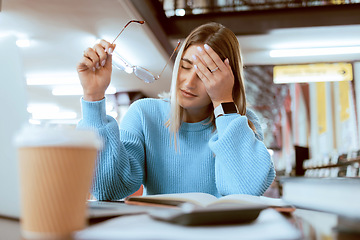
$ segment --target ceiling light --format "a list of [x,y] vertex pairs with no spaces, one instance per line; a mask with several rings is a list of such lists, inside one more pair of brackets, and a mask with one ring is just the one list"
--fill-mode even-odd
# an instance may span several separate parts
[[111,103],[107,103],[106,106],[106,112],[109,112],[114,110],[115,109],[113,105]]
[[328,55],[349,54],[353,54],[360,53],[360,46],[353,46],[349,47],[339,47],[319,48],[313,48],[295,49],[291,49],[271,50],[270,53],[270,57],[276,58],[277,57],[294,57],[307,56]]
[[[53,88],[52,93],[53,95],[58,96],[62,96],[79,95],[83,95],[83,90],[81,86],[69,86],[63,87],[65,86],[59,86],[61,87],[57,87]],[[115,94],[116,92],[116,88],[112,86],[109,86],[105,92],[105,94]]]
[[118,113],[115,111],[109,111],[111,112],[107,112],[106,114],[114,118],[115,120],[118,116]]
[[203,14],[205,11],[203,9],[199,8],[194,8],[196,9],[192,9],[192,14],[196,15],[201,14]]
[[30,45],[30,40],[26,39],[20,39],[16,41],[16,45],[19,47],[29,47]]
[[27,85],[54,85],[73,84],[78,84],[81,82],[80,81],[77,74],[73,73],[52,73],[48,74],[35,74],[27,75],[26,78]]
[[31,124],[36,125],[41,125],[41,121],[39,120],[31,119],[30,118],[28,122]]
[[29,104],[27,108],[27,110],[29,113],[42,112],[59,112],[60,110],[60,109],[57,105],[49,104]]
[[32,113],[32,119],[39,120],[44,119],[42,120],[49,119],[76,119],[77,117],[77,113],[75,112],[69,111],[71,112],[40,112]]
[[185,9],[176,9],[175,12],[176,16],[185,16],[186,12]]
[[273,71],[273,82],[276,84],[293,83],[316,82],[321,82],[344,81],[349,81],[353,80],[353,69],[351,63],[318,63],[316,64],[290,65],[284,65],[274,66]]

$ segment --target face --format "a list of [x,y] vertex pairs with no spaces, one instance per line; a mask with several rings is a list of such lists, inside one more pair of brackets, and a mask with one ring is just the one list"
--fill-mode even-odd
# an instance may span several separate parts
[[178,102],[180,106],[189,111],[194,110],[200,112],[207,111],[208,107],[212,103],[210,98],[202,81],[197,75],[194,68],[192,55],[197,55],[197,51],[196,47],[199,45],[192,45],[185,51],[181,60],[178,74],[177,89]]

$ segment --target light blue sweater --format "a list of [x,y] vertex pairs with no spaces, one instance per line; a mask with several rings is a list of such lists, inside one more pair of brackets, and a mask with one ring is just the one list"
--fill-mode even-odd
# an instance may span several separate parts
[[[111,200],[120,199],[134,193],[143,183],[146,194],[156,194],[194,192],[205,192],[219,197],[225,195],[241,193],[255,195],[262,195],[275,178],[275,170],[269,154],[262,140],[262,132],[256,116],[252,111],[248,110],[246,116],[232,114],[221,116],[216,119],[217,129],[214,133],[212,124],[206,124],[208,120],[196,123],[182,123],[177,139],[180,147],[175,151],[174,141],[170,137],[169,129],[165,126],[165,122],[169,119],[170,103],[164,100],[156,99],[144,99],[133,102],[120,124],[120,131],[117,121],[111,117],[106,115],[105,108],[105,99],[95,102],[89,102],[82,100],[83,119],[79,122],[78,127],[95,129],[104,140],[104,148],[98,155],[97,166],[93,183],[92,194],[99,200]],[[247,122],[247,117],[253,122],[257,130],[257,135],[252,131]]]

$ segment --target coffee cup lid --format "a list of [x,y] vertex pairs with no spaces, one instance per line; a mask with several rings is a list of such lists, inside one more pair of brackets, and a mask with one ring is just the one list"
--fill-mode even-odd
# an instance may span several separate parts
[[14,140],[14,144],[18,147],[25,147],[48,146],[64,146],[87,147],[93,147],[99,150],[102,148],[102,142],[100,137],[94,130],[86,129],[76,129],[68,126],[46,127],[30,125],[24,125],[21,129],[15,136]]

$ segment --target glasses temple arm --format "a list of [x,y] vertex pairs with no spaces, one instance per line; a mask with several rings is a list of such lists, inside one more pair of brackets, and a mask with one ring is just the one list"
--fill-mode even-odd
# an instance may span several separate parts
[[168,60],[166,64],[159,75],[158,74],[157,78],[158,80],[163,73],[170,61],[180,45],[181,41],[180,43],[180,40],[179,40],[176,47]]
[[132,20],[128,22],[123,28],[120,32],[112,42],[111,44],[115,44],[114,43],[121,34],[126,28],[129,24],[133,22],[141,24],[143,24],[146,22],[144,21]]

